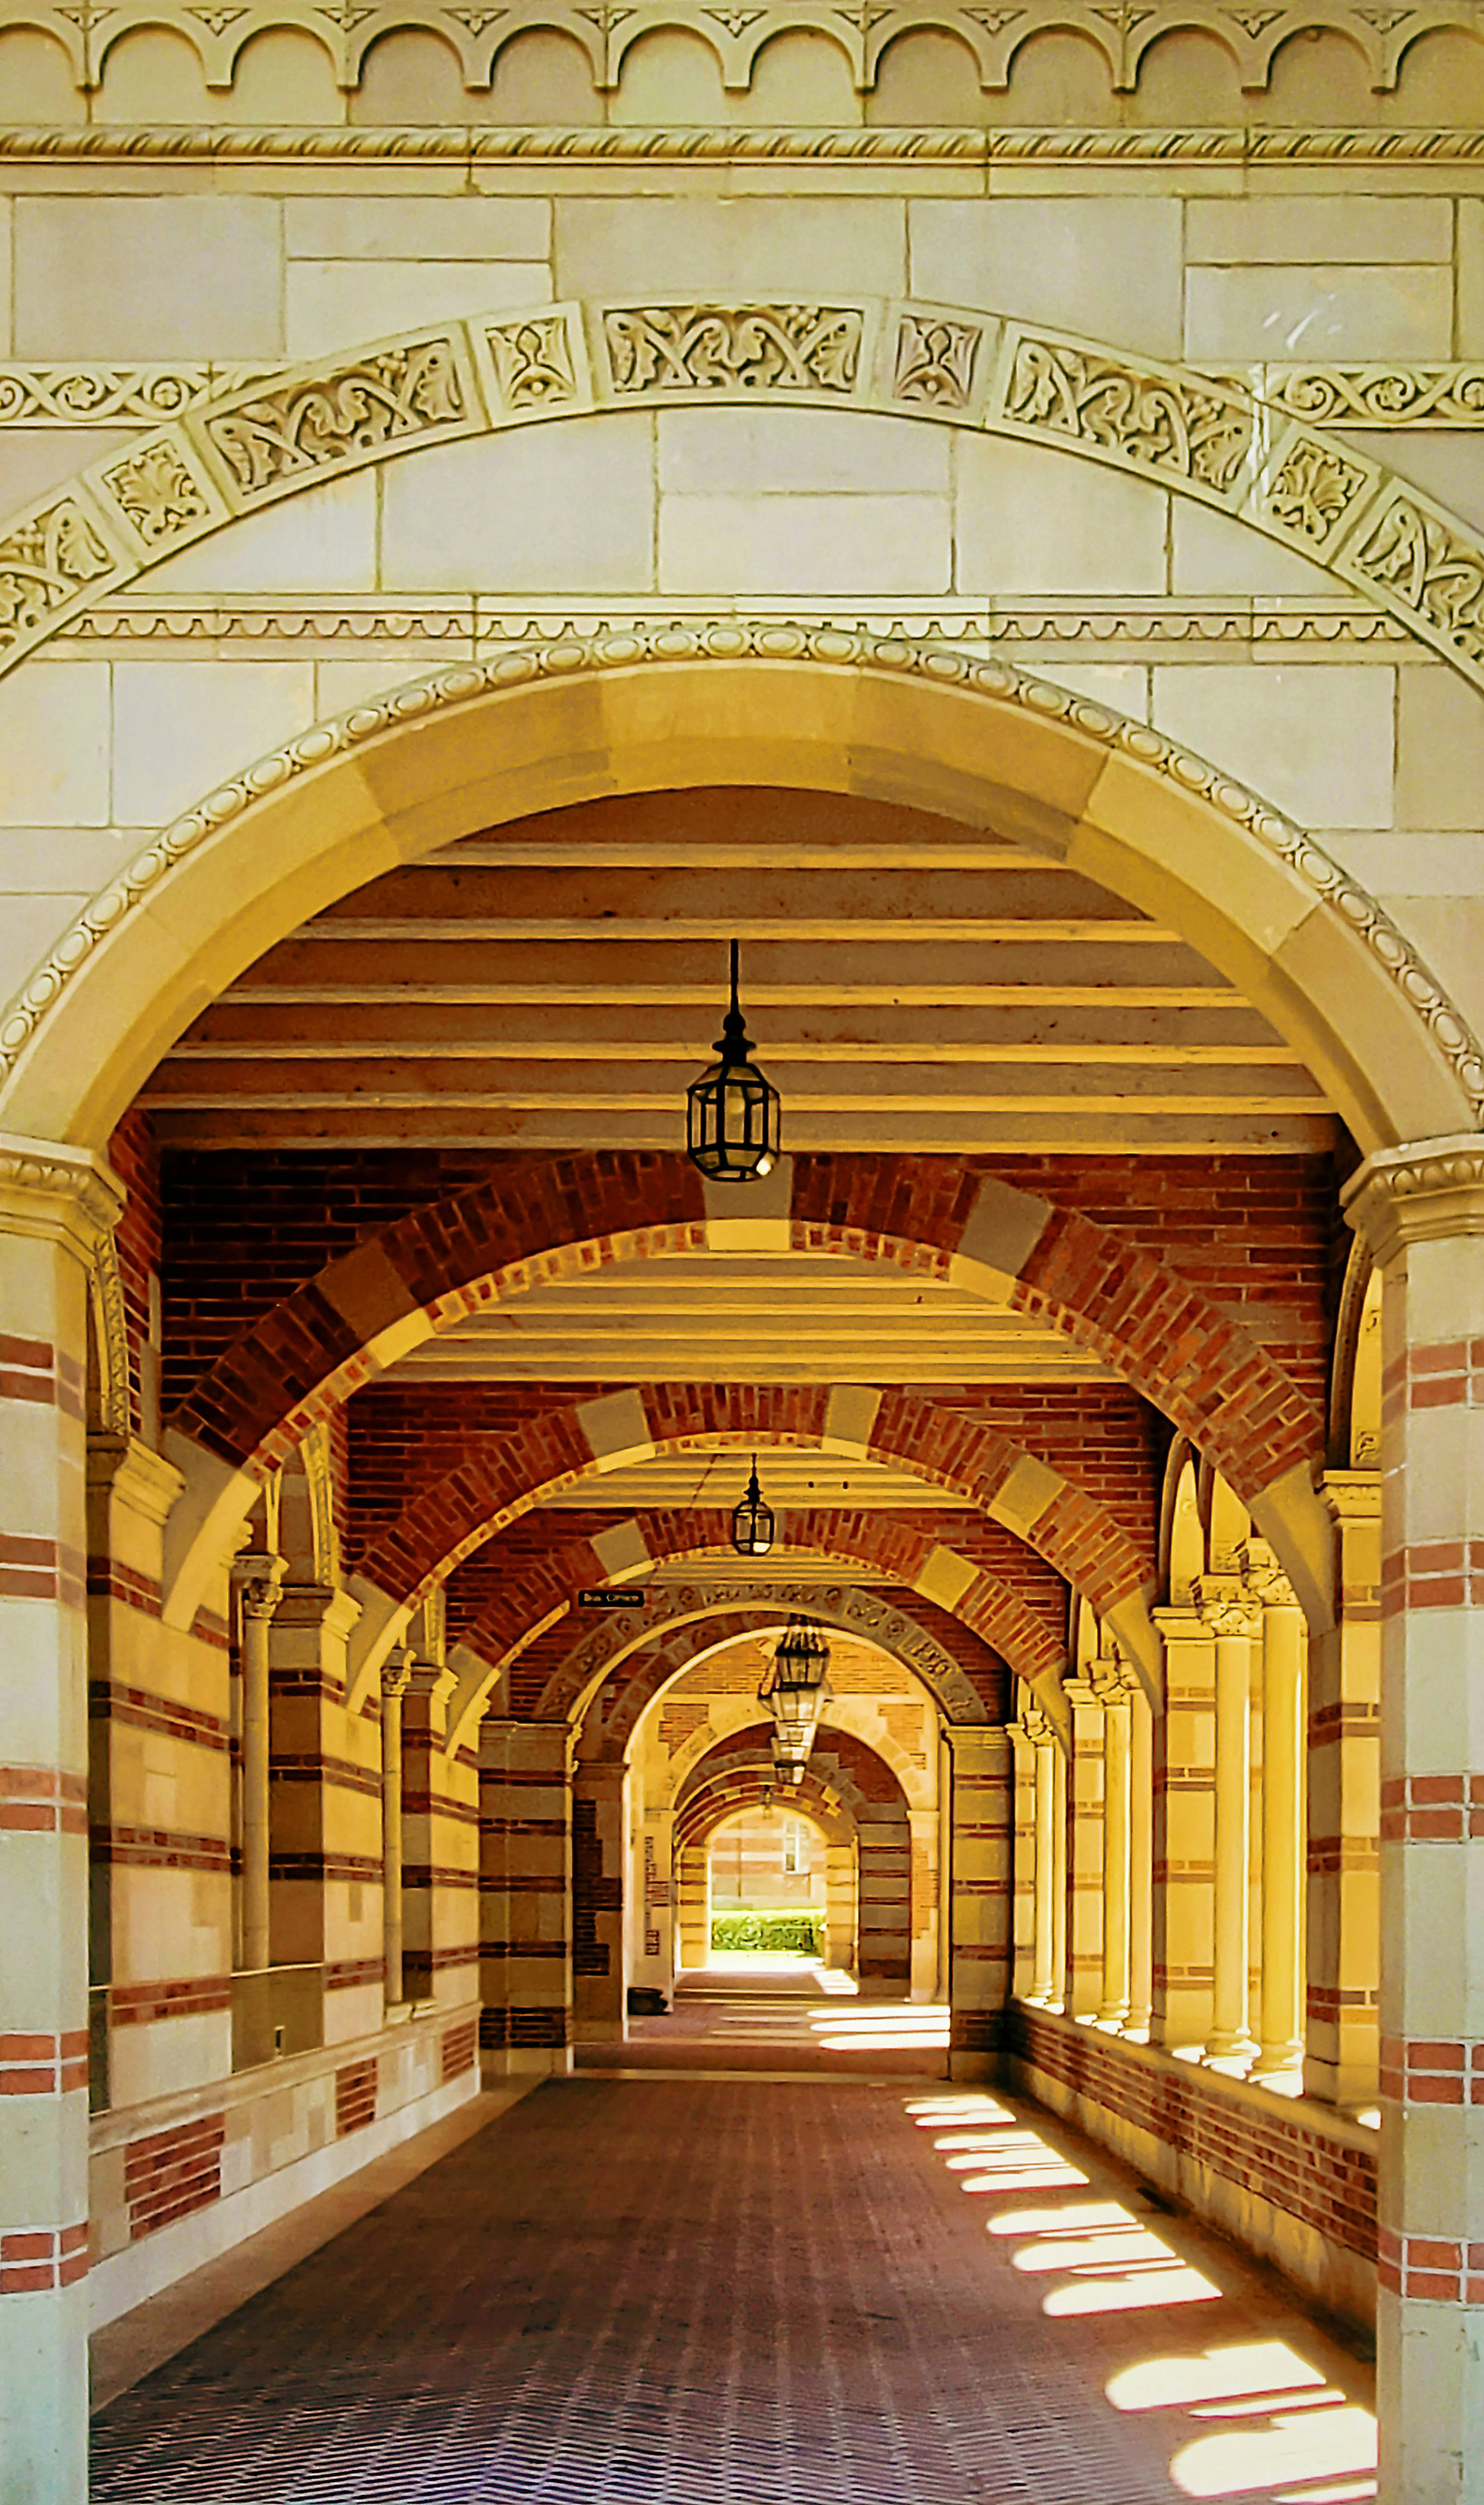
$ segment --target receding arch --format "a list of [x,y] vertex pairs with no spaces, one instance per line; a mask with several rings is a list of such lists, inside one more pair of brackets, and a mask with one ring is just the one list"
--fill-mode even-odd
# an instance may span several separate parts
[[949,1489],[1016,1532],[1117,1627],[1151,1685],[1157,1685],[1158,1647],[1145,1605],[1154,1570],[1111,1511],[1012,1437],[926,1398],[861,1386],[758,1388],[696,1383],[641,1386],[538,1415],[516,1431],[476,1437],[452,1468],[412,1501],[362,1553],[359,1571],[381,1590],[412,1606],[489,1538],[562,1490],[676,1449],[816,1449],[893,1463],[928,1484]]

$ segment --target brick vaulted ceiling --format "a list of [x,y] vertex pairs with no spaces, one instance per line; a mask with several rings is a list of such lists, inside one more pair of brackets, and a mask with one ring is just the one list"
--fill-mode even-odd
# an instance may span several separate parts
[[[139,1100],[163,1160],[166,1411],[234,1329],[386,1217],[515,1159],[680,1146],[685,1084],[707,1060],[725,1004],[726,940],[742,940],[743,1001],[761,1063],[783,1095],[784,1149],[930,1158],[995,1171],[1131,1232],[1225,1305],[1287,1301],[1259,1334],[1317,1393],[1323,1381],[1322,1289],[1337,1123],[1293,1048],[1183,940],[1096,885],[998,836],[913,810],[825,794],[724,789],[609,799],[527,821],[371,880],[267,951],[179,1039]],[[1152,1567],[1160,1429],[1107,1365],[1043,1317],[875,1262],[741,1251],[640,1262],[553,1279],[461,1318],[354,1396],[340,1448],[353,1561],[387,1502],[431,1472],[467,1404],[471,1429],[493,1396],[520,1414],[628,1383],[894,1383],[1000,1423],[1118,1511]],[[566,1490],[454,1573],[451,1623],[470,1627],[495,1577],[604,1522],[731,1505],[740,1458],[677,1452]],[[764,1465],[784,1533],[777,1567],[795,1575],[817,1529],[867,1510],[935,1534],[961,1553],[1020,1545],[904,1468],[795,1451]],[[1024,1548],[1017,1579],[1048,1627],[1057,1611],[1053,1571]],[[1220,1234],[1238,1199],[1248,1239],[1225,1269]],[[1302,1252],[1263,1250],[1265,1211]],[[301,1210],[293,1179],[314,1175]]]

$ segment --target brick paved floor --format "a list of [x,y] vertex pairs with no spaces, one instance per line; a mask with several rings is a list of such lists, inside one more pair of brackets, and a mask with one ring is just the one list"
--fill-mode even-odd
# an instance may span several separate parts
[[[1186,2494],[1261,2496],[1279,2505],[1371,2495],[1346,2362],[1225,2250],[1186,2234],[1040,2114],[902,2082],[746,2081],[703,2076],[580,2077],[542,2087],[116,2401],[95,2420],[95,2505],[1145,2505]],[[1222,2290],[1191,2303],[1179,2256],[1158,2257],[1166,2238]],[[1111,2378],[1144,2367],[1115,2391],[1155,2405],[1119,2409],[1104,2393]]]

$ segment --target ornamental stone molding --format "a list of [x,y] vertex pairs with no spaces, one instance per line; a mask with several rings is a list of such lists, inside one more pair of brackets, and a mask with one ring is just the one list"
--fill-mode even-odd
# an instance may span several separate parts
[[[688,1580],[646,1587],[657,1605],[654,1620],[640,1627],[623,1623],[621,1612],[604,1618],[555,1668],[537,1709],[538,1719],[567,1714],[580,1720],[597,1679],[621,1660],[676,1634],[688,1622],[735,1611],[785,1621],[791,1612],[803,1612],[873,1641],[920,1676],[950,1721],[984,1722],[986,1709],[960,1664],[924,1627],[874,1592],[848,1584]],[[676,1671],[691,1666],[696,1652],[687,1645]]]
[[1216,1575],[1199,1578],[1191,1587],[1193,1605],[1203,1626],[1218,1638],[1256,1641],[1262,1630],[1262,1602],[1259,1595],[1234,1576]]
[[[765,401],[865,410],[1028,440],[1138,476],[1212,507],[1311,560],[1484,688],[1484,539],[1445,508],[1236,377],[1216,377],[972,308],[836,296],[799,302],[558,303],[443,322],[242,382],[234,376],[0,523],[0,670],[10,666],[166,558],[280,499],[393,455],[522,426],[642,406],[712,406]],[[104,403],[122,370],[107,368],[95,376]]]
[[[433,33],[455,53],[466,89],[488,90],[500,53],[516,36],[535,31],[560,33],[581,50],[599,93],[618,88],[627,53],[646,35],[681,27],[708,46],[728,92],[747,91],[762,49],[780,35],[805,30],[837,46],[859,91],[872,89],[885,50],[903,34],[926,30],[952,35],[972,53],[982,90],[1004,92],[1022,44],[1048,27],[1048,13],[1030,0],[988,6],[971,0],[765,0],[765,5],[707,6],[700,0],[627,0],[627,5],[580,6],[573,0],[506,0],[471,9],[452,0],[396,0],[382,7],[327,9],[310,0],[260,0],[254,8],[201,5],[201,0],[84,0],[80,7],[45,8],[35,0],[0,0],[0,28],[42,28],[63,47],[79,90],[100,87],[112,46],[137,28],[166,26],[191,46],[208,88],[230,91],[244,46],[265,30],[293,29],[312,38],[328,58],[338,88],[356,90],[370,48],[388,33],[411,27]],[[1267,7],[1197,0],[1060,0],[1051,22],[1057,31],[1079,33],[1100,54],[1112,97],[1136,90],[1147,54],[1165,33],[1200,29],[1218,42],[1244,91],[1265,90],[1277,51],[1294,37],[1312,31],[1338,31],[1360,52],[1373,91],[1393,91],[1407,48],[1426,33],[1478,34],[1477,13],[1467,0],[1423,0],[1381,8],[1363,0],[1300,0]]]
[[1478,1125],[1484,1128],[1484,1051],[1461,1014],[1380,906],[1304,832],[1222,772],[1156,731],[1078,694],[1021,674],[1008,662],[936,645],[772,621],[728,620],[649,627],[611,637],[570,638],[508,651],[488,661],[461,664],[357,706],[310,729],[220,787],[143,850],[120,878],[94,898],[13,1001],[0,1025],[0,1081],[10,1076],[73,976],[100,943],[201,844],[259,800],[366,742],[441,712],[541,682],[676,665],[735,665],[743,660],[809,662],[922,681],[1066,725],[1198,799],[1288,867],[1372,955],[1419,1021]]
[[1364,1238],[1377,1264],[1390,1265],[1409,1245],[1484,1234],[1484,1142],[1466,1133],[1376,1152],[1367,1157],[1341,1192],[1342,1207],[1349,1223]]
[[100,1239],[109,1234],[123,1209],[124,1188],[101,1157],[85,1148],[0,1133],[0,1234],[71,1239],[91,1264]]

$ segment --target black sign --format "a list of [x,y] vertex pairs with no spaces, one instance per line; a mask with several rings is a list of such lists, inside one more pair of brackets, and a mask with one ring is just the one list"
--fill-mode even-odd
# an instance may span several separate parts
[[618,1589],[594,1589],[580,1591],[577,1597],[577,1605],[584,1608],[601,1609],[641,1609],[645,1604],[645,1596],[642,1592]]

